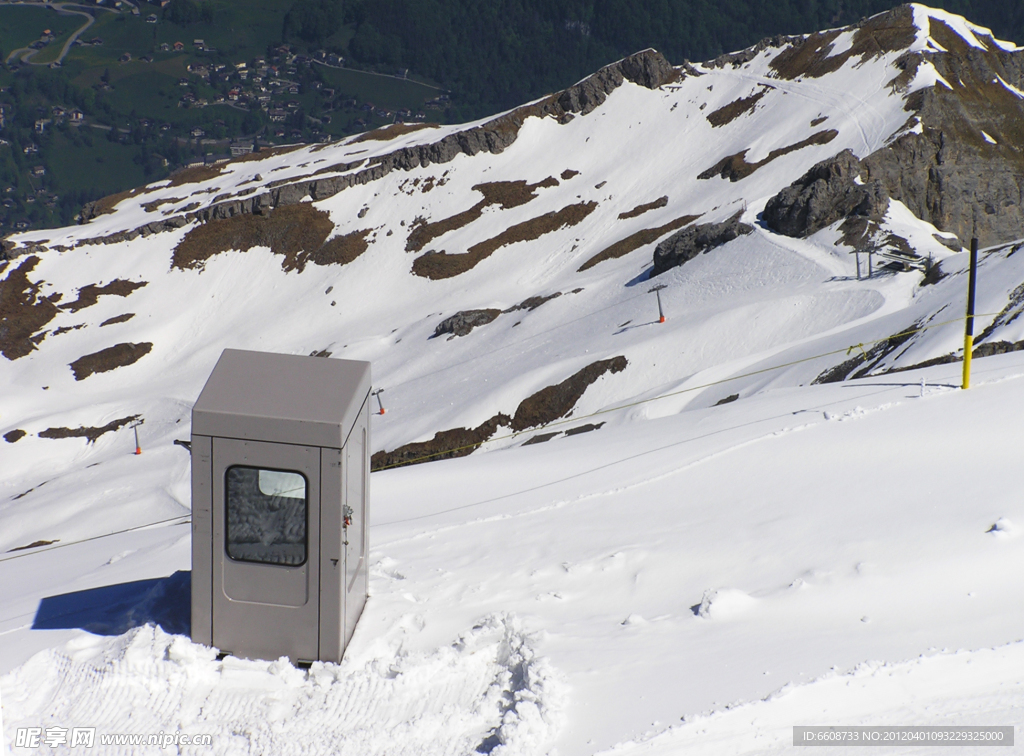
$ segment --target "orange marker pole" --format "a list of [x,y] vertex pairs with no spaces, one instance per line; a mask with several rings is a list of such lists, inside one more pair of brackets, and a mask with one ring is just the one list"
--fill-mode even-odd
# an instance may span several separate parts
[[372,393],[376,398],[378,402],[379,410],[378,414],[383,416],[386,412],[385,408],[383,407],[380,395],[383,391],[383,389],[379,389],[378,391]]
[[138,426],[137,424],[132,426],[135,434],[136,447],[135,451],[135,455],[141,455],[142,451],[139,443],[138,430],[137,431]]
[[666,323],[666,318],[663,311],[662,304],[660,298],[660,289],[656,289],[655,291],[657,299],[659,312],[659,323]]

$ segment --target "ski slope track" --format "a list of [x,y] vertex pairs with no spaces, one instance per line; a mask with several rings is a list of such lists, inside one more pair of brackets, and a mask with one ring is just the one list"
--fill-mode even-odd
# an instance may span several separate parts
[[[654,50],[634,54],[564,91],[477,123],[431,128],[399,125],[329,145],[297,145],[193,171],[95,203],[81,225],[8,236],[0,257],[0,689],[3,736],[14,753],[78,753],[83,749],[13,747],[18,727],[96,727],[98,734],[208,733],[212,746],[178,746],[180,754],[772,754],[792,751],[793,725],[1022,725],[1024,708],[1024,507],[1017,484],[1024,397],[1024,231],[1005,221],[1019,210],[1002,181],[1024,157],[1014,134],[1024,112],[1024,50],[955,15],[912,4],[848,28],[772,40],[715,61],[672,67]],[[189,639],[190,462],[176,440],[189,438],[191,406],[225,347],[371,361],[386,413],[372,416],[371,597],[341,665],[225,659]],[[964,191],[922,199],[913,182],[932,174],[909,162],[940,131]],[[960,389],[968,263],[966,217],[985,240],[979,259],[972,388]],[[801,215],[825,220],[787,236],[766,220],[778,197],[813,197]],[[89,753],[158,753],[160,748],[97,744]],[[676,264],[655,275],[655,249],[672,252]]]

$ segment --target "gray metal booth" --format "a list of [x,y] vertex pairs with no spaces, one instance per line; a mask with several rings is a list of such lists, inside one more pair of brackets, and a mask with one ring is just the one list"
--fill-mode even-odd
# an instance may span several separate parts
[[294,662],[319,660],[340,662],[367,598],[370,363],[228,349],[223,352],[192,411],[192,554],[191,639],[240,657],[270,659],[287,656]]

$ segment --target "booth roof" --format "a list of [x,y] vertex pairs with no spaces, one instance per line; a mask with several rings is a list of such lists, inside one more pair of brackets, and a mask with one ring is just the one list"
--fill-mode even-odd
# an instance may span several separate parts
[[341,448],[363,405],[368,399],[371,383],[370,362],[226,349],[220,357],[193,408],[192,434],[199,435]]

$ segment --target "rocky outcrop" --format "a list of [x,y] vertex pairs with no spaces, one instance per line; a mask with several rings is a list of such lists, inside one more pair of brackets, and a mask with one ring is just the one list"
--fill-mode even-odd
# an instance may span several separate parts
[[[1020,147],[1024,142],[1024,103],[999,85],[1013,100],[1004,97],[1005,114],[997,113],[991,102],[968,108],[966,103],[943,87],[922,91],[920,117],[924,125],[922,134],[908,133],[863,160],[866,179],[883,184],[891,196],[904,204],[918,217],[931,223],[941,231],[955,233],[961,240],[977,236],[984,247],[1021,238],[1024,233],[1024,157]],[[986,140],[982,132],[989,135],[996,143]]]
[[947,52],[907,54],[897,62],[905,71],[893,83],[894,87],[910,80],[923,61],[931,63],[949,86],[940,83],[909,96],[906,108],[914,113],[907,125],[915,127],[863,160],[866,180],[880,180],[892,196],[905,204],[915,215],[964,240],[976,235],[984,247],[1020,238],[1024,231],[1024,98],[1010,88],[1024,89],[1024,53],[1003,50],[993,43],[982,49],[970,45],[947,24],[932,18],[929,33]]
[[654,266],[651,276],[656,276],[673,268],[680,266],[699,255],[753,231],[753,227],[740,222],[738,215],[720,223],[699,224],[685,228],[666,239],[657,246],[654,253]]
[[431,339],[446,334],[451,334],[451,338],[468,335],[475,327],[485,325],[493,321],[501,314],[501,310],[495,309],[481,309],[461,311],[443,320],[437,325]]
[[569,415],[586,390],[591,385],[606,373],[616,374],[624,370],[628,365],[627,359],[622,355],[591,363],[560,383],[546,387],[520,402],[510,424],[513,430],[518,432],[529,428],[548,424]]
[[[907,52],[895,61],[900,72],[888,84],[894,92],[905,91],[924,62],[932,64],[945,82],[916,92],[907,98],[908,120],[903,130],[885,147],[862,159],[858,171],[865,183],[864,206],[857,202],[848,213],[855,219],[879,214],[885,193],[906,205],[916,216],[964,240],[976,235],[984,247],[1020,238],[1024,233],[1024,97],[1010,89],[1024,90],[1024,53],[1005,50],[981,37],[984,49],[969,44],[945,22],[932,18],[927,31],[946,52]],[[780,78],[821,77],[837,69],[853,57],[863,58],[905,49],[916,35],[911,8],[902,6],[859,23],[852,46],[837,56],[832,51],[839,29],[805,36],[766,39],[745,51],[720,57],[706,66],[742,66],[766,49],[785,48],[770,64]],[[799,236],[814,232],[826,217],[842,218],[827,207],[833,200],[838,210],[850,205],[849,184],[841,177],[834,177],[832,186],[801,185],[802,179],[772,200],[764,217],[769,226],[785,234]]]
[[889,194],[882,182],[877,179],[866,183],[858,183],[862,170],[861,163],[849,149],[815,165],[799,179],[769,200],[763,213],[763,220],[768,227],[777,232],[792,237],[805,237],[843,218],[855,215],[879,222],[888,207]]

